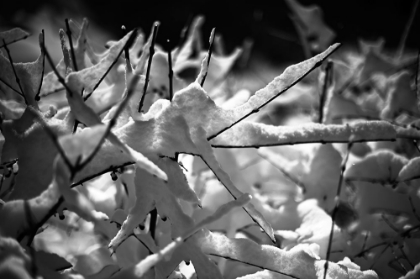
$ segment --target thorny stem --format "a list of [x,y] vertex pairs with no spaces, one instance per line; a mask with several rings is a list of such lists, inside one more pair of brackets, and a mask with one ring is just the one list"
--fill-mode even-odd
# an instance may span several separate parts
[[160,23],[156,22],[153,27],[152,35],[152,41],[149,50],[149,54],[148,65],[147,65],[145,81],[143,91],[138,107],[138,112],[141,112],[143,105],[150,77],[150,73],[152,61],[153,56],[155,52],[154,48],[158,30]]
[[93,93],[98,87],[108,74],[113,67],[117,62],[123,51],[130,46],[137,34],[137,29],[133,29],[132,33],[126,43],[121,49],[116,57],[110,66],[104,74],[98,81],[93,88],[91,92],[89,92],[84,98],[83,96],[84,101],[88,100]]
[[71,57],[73,62],[74,71],[78,71],[77,61],[76,60],[73,44],[71,29],[70,30],[69,21],[67,17],[65,20],[66,29],[66,33],[69,40],[70,49],[71,53]]
[[167,40],[168,44],[168,49],[167,53],[168,59],[168,69],[169,87],[169,100],[172,101],[173,95],[173,73],[172,64],[171,49],[169,48],[169,44],[170,42],[171,41]]
[[210,44],[208,49],[207,60],[207,65],[206,70],[200,83],[200,86],[203,87],[204,83],[208,73],[210,61],[213,49],[213,45],[215,36],[215,28],[213,28],[211,32],[211,34],[209,40],[209,44]]
[[323,88],[320,96],[319,107],[319,114],[318,123],[323,123],[323,119],[324,115],[323,116],[325,101],[327,95],[327,91],[330,84],[330,81],[332,77],[333,66],[333,62],[330,60],[328,60],[325,70],[325,74]]
[[348,160],[351,148],[353,144],[352,139],[352,137],[350,137],[347,149],[346,155],[341,164],[341,168],[336,195],[334,200],[335,204],[331,217],[332,219],[332,223],[329,238],[327,249],[326,260],[324,267],[324,277],[322,278],[326,279],[329,262],[330,255],[331,251],[335,222],[336,214],[337,214],[340,201],[340,197],[344,173],[346,169],[346,165]]
[[407,39],[412,25],[415,17],[419,2],[419,0],[414,0],[413,7],[412,6],[410,17],[406,24],[405,28],[404,29],[403,34],[400,40],[399,45],[397,50],[396,59],[400,59],[402,56],[404,52],[405,44]]
[[15,69],[12,57],[4,39],[3,38],[4,47],[7,53],[9,61],[11,65],[15,78],[17,84],[18,84],[21,94],[21,95],[24,99],[26,105],[28,105],[28,103],[21,84],[18,76]]
[[[37,93],[35,96],[35,101],[39,101],[40,99],[40,95],[43,82],[44,75],[45,69],[45,54],[43,49],[42,48],[42,53],[44,53],[42,59],[43,59],[42,66],[42,70],[40,79],[40,83],[38,88]],[[45,45],[45,36],[44,29],[41,30],[43,38],[42,42],[44,42],[41,44]]]

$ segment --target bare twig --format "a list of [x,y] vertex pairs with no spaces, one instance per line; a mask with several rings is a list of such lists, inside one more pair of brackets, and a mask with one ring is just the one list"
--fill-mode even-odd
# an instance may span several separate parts
[[419,0],[414,0],[413,7],[412,7],[410,16],[407,22],[403,32],[402,36],[400,40],[399,45],[397,50],[396,59],[400,59],[402,56],[404,52],[406,41],[407,39],[412,25],[416,14],[419,2]]
[[167,39],[168,47],[167,55],[168,59],[168,70],[169,88],[169,100],[171,101],[173,97],[173,74],[172,63],[171,50],[169,46],[170,41],[168,40]]
[[20,80],[16,72],[16,70],[14,66],[13,60],[11,56],[10,52],[4,39],[3,38],[4,47],[7,53],[9,61],[11,65],[15,78],[17,84],[18,84],[21,94],[21,95],[24,99],[26,105],[28,105],[28,103],[21,84],[20,81]]
[[330,84],[330,81],[332,77],[333,66],[333,62],[330,60],[328,60],[325,70],[325,74],[323,88],[320,97],[319,106],[318,123],[323,123],[323,119],[324,115],[323,115],[325,100],[327,95],[327,91]]
[[152,61],[153,56],[155,52],[154,48],[155,46],[155,42],[157,35],[158,29],[160,24],[159,22],[155,22],[153,28],[152,35],[152,41],[149,50],[149,57],[146,72],[145,85],[144,83],[143,93],[140,100],[138,108],[138,112],[141,112],[143,105],[150,77],[150,73]]
[[69,25],[69,21],[67,17],[65,20],[66,29],[66,33],[69,40],[70,49],[71,55],[71,57],[73,61],[73,65],[74,71],[78,71],[77,61],[76,60],[73,43],[72,36],[72,34]]
[[14,91],[21,96],[24,97],[24,95],[19,91],[14,88],[8,83],[3,79],[0,77],[0,81],[6,85],[8,87]]
[[340,201],[340,197],[344,173],[346,169],[346,166],[349,156],[352,145],[353,145],[352,138],[350,138],[349,141],[346,154],[341,164],[341,168],[336,195],[335,198],[335,205],[331,216],[332,220],[331,230],[330,232],[328,244],[326,257],[326,261],[324,267],[325,270],[323,279],[326,279],[329,262],[329,259],[331,251],[333,236],[334,232],[335,220],[337,214]]
[[3,41],[3,45],[0,46],[0,48],[2,48],[12,44],[19,41],[24,40],[30,36],[31,35],[26,35],[22,37],[8,42],[6,44],[4,40]]
[[[37,93],[35,96],[35,101],[39,101],[40,99],[40,95],[43,82],[44,75],[45,69],[45,54],[44,54],[42,60],[43,58],[42,66],[42,70],[40,79],[40,83],[38,88]],[[41,30],[43,39],[42,40],[42,44],[45,45],[45,36],[44,29]],[[44,48],[42,46],[42,53],[44,53]]]
[[207,65],[206,70],[200,83],[201,87],[203,87],[204,83],[208,73],[210,61],[213,49],[213,45],[215,36],[215,28],[213,28],[211,32],[211,34],[209,40],[209,44],[210,44],[208,49],[207,58]]
[[122,48],[110,66],[104,74],[98,81],[93,88],[91,92],[89,92],[84,98],[83,96],[84,101],[88,100],[93,93],[99,86],[101,83],[105,78],[113,67],[117,62],[123,51],[130,46],[137,34],[137,29],[134,29],[132,33],[126,43]]

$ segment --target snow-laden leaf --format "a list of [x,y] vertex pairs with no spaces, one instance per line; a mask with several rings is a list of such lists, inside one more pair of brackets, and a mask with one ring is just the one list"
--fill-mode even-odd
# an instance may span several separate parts
[[[54,159],[57,154],[57,150],[51,138],[46,131],[46,129],[33,114],[28,107],[20,119],[7,121],[2,122],[2,130],[6,140],[3,149],[9,151],[2,153],[2,161],[5,162],[18,158],[19,160],[19,173],[17,174],[13,192],[12,192],[8,200],[34,198],[47,188],[51,181],[53,175],[52,168]],[[70,133],[71,127],[67,121],[41,116],[52,132],[58,136]]]
[[[75,40],[73,42],[73,49],[77,67],[79,72],[92,64],[95,65],[99,63],[101,59],[106,57],[109,53],[109,49],[100,55],[95,53],[92,48],[87,37],[87,31],[89,24],[86,18],[84,19],[82,25],[80,26],[70,19],[69,22],[70,30]],[[64,90],[64,88],[53,71],[44,76],[44,78],[40,94],[40,98]],[[69,51],[67,48],[63,48],[64,57],[60,60],[56,66],[58,72],[62,77],[66,77],[67,72],[66,66],[73,68],[73,63],[69,63],[69,61],[64,61],[71,59]],[[86,55],[90,58],[89,63],[86,58]],[[113,76],[112,74],[107,78],[106,76],[106,80]],[[62,41],[62,44],[66,42]]]
[[420,113],[417,106],[417,96],[415,91],[411,87],[411,74],[407,71],[403,71],[394,75],[389,78],[389,82],[393,84],[389,89],[387,93],[387,97],[385,106],[381,113],[381,118],[386,119],[393,119],[403,112],[415,115],[419,115]]
[[385,121],[364,121],[340,125],[327,125],[312,123],[293,127],[291,126],[274,126],[244,121],[210,141],[213,147],[224,147],[222,148],[270,146],[320,142],[320,143],[339,142],[348,142],[351,135],[354,141],[393,141],[399,138],[410,138],[414,139],[418,138],[420,134],[417,130],[410,128],[404,128],[393,125]]
[[311,50],[318,53],[326,49],[335,37],[334,31],[327,26],[324,22],[322,18],[322,11],[319,6],[315,5],[305,7],[295,0],[287,0],[286,2],[293,13],[292,18],[295,22],[296,27],[300,29],[305,39],[309,44]]
[[74,269],[81,274],[85,276],[93,275],[98,273],[102,270],[108,266],[114,266],[114,272],[119,269],[115,262],[112,260],[110,252],[104,247],[99,248],[94,250],[87,254],[80,255],[76,256],[76,263]]
[[85,161],[93,151],[95,147],[99,145],[107,130],[106,126],[102,124],[99,124],[94,126],[83,129],[80,133],[66,135],[59,138],[58,141],[62,148],[67,158],[71,162],[74,167],[77,161],[80,163]]
[[320,145],[316,150],[313,157],[309,163],[309,171],[300,179],[305,187],[305,191],[304,196],[306,199],[311,198],[315,198],[319,203],[320,207],[328,211],[332,210],[334,206],[335,193],[337,192],[339,178],[342,158],[339,152],[330,144]]
[[19,83],[17,81],[9,59],[5,57],[3,53],[0,54],[0,77],[2,81],[0,84],[0,88],[6,95],[8,100],[12,95],[11,94],[24,96],[26,105],[38,106],[35,97],[40,89],[43,76],[44,64],[44,54],[43,50],[44,38],[42,32],[39,36],[39,43],[41,47],[41,54],[34,62],[22,63],[13,63]]
[[[396,184],[399,174],[403,167],[408,161],[406,158],[395,154],[387,150],[380,150],[380,151],[372,153],[367,156],[362,160],[349,167],[345,173],[345,180],[354,185],[356,192],[354,206],[358,213],[361,227],[370,229],[377,233],[376,229],[372,218],[376,218],[372,214],[379,213],[404,214],[414,221],[413,210],[409,201],[409,195],[394,190],[390,186]],[[416,195],[410,195],[414,206],[418,207],[420,200]]]
[[95,210],[92,203],[86,196],[79,192],[75,189],[71,189],[70,171],[66,165],[61,158],[58,155],[54,163],[55,176],[55,180],[58,188],[65,201],[68,208],[76,213],[81,217],[88,221],[94,222],[98,222],[101,220],[108,220],[108,216],[101,212]]
[[7,45],[16,42],[20,40],[26,39],[29,35],[30,34],[20,28],[15,28],[2,32],[0,32],[0,48],[2,48],[4,47],[4,43]]
[[[72,88],[72,92],[67,92],[67,98],[72,112],[77,120],[84,124],[88,126],[97,125],[102,123],[100,118],[83,100],[82,96],[77,93],[75,90],[74,92],[75,86],[80,86],[79,81],[75,80],[72,82],[72,77],[71,73],[68,77],[69,87]],[[157,176],[164,180],[168,179],[167,178],[166,174],[151,162],[147,157],[133,149],[129,146],[123,143],[111,132],[110,132],[107,137],[112,143],[132,159],[140,168],[144,168],[152,174]],[[140,76],[136,76],[130,81],[134,83],[139,80]]]
[[[309,245],[315,243],[319,245],[319,251],[315,254],[322,259],[326,259],[327,250],[332,224],[332,218],[319,206],[317,201],[313,199],[306,199],[298,205],[297,210],[301,223],[300,227],[295,230],[296,235],[296,239],[290,238],[291,232],[289,231],[277,231],[275,232],[277,236],[281,236],[286,241],[282,241],[282,245],[289,250],[296,245],[301,244],[305,244]],[[342,250],[342,239],[337,226],[334,226],[334,236],[332,244],[333,251]]]
[[[174,58],[174,65],[182,65],[182,63],[188,60],[192,55],[194,51],[198,51],[198,52],[202,51],[201,44],[200,32],[200,28],[204,21],[204,16],[199,16],[195,18],[191,24],[187,38],[183,46],[179,49],[174,50],[173,56]],[[177,72],[175,66],[173,71]]]
[[0,255],[0,274],[1,278],[17,278],[21,279],[31,278],[30,263],[31,259],[24,249],[20,245],[15,239],[1,236],[0,239],[0,249],[2,252]]
[[420,157],[415,157],[409,161],[404,165],[400,171],[396,180],[401,182],[413,180],[419,178],[420,178]]
[[[79,71],[70,73],[65,80],[67,84],[72,91],[72,93],[67,92],[67,97],[70,104],[72,95],[73,94],[83,94],[85,96],[92,94],[97,84],[109,69],[124,47],[129,39],[133,37],[136,34],[131,31],[109,49],[101,60],[96,64],[88,68],[83,69]],[[95,99],[101,97],[92,95],[92,101],[87,102],[93,109],[96,113],[102,110],[106,107],[115,104],[121,97],[123,93],[123,88],[120,86],[115,86],[112,91],[113,98],[109,98],[109,103],[100,105],[96,104]],[[117,84],[122,83],[125,75],[115,72],[112,74],[108,72],[108,79],[112,75],[115,83]]]
[[[300,247],[293,248],[289,251],[285,251],[276,247],[267,245],[260,245],[252,241],[245,239],[230,239],[223,235],[205,231],[202,237],[202,250],[207,254],[221,257],[259,267],[288,277],[299,278],[323,278],[316,274],[320,271],[324,272],[324,261],[317,260]],[[333,278],[332,274],[347,274],[348,271],[337,264],[329,262],[328,274]]]
[[371,75],[378,73],[382,73],[386,74],[395,69],[396,65],[395,61],[390,57],[383,53],[383,47],[385,42],[382,38],[375,42],[371,42],[359,41],[362,57],[364,58],[360,74],[360,82],[365,82],[373,76]]
[[212,215],[198,223],[193,227],[189,229],[180,236],[170,243],[164,248],[159,251],[159,252],[154,254],[147,257],[135,266],[133,272],[139,277],[146,273],[149,269],[155,265],[180,245],[190,236],[207,224],[213,222],[229,212],[231,210],[236,207],[244,206],[252,198],[248,194],[244,194],[237,199],[226,204],[222,206]]

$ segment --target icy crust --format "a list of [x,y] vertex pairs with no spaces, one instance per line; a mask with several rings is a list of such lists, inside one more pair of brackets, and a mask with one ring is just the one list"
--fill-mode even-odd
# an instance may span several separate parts
[[[322,142],[347,142],[351,139],[353,141],[388,140],[395,140],[396,138],[405,136],[408,132],[385,121],[370,121],[338,125],[329,125],[314,123],[307,124],[299,126],[275,126],[244,121],[229,129],[210,141],[213,147],[247,147],[295,144],[301,143]],[[420,133],[411,131],[411,136],[420,136]]]

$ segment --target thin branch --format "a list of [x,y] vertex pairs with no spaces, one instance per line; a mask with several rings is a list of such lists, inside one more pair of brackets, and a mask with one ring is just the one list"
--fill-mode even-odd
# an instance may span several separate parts
[[172,63],[171,50],[169,46],[170,40],[167,40],[168,46],[167,56],[168,58],[168,70],[169,88],[169,100],[171,101],[173,97],[173,74]]
[[209,253],[208,255],[219,257],[230,260],[242,263],[259,268],[268,270],[272,272],[276,273],[293,278],[297,279],[301,279],[300,278],[290,274],[284,273],[274,269],[269,268],[265,266],[260,266],[249,262],[243,261],[233,258],[226,256],[219,255],[214,253]]
[[373,269],[373,267],[381,256],[382,256],[387,249],[391,247],[389,246],[391,245],[387,244],[380,253],[379,255],[380,256],[375,259],[375,260],[369,268],[369,269]]
[[415,87],[417,99],[417,107],[419,111],[420,109],[420,88],[419,84],[420,78],[420,47],[418,50],[417,59],[416,63],[417,62],[415,74]]
[[0,77],[0,81],[6,85],[8,87],[14,91],[22,97],[24,97],[24,95],[19,91],[14,88],[8,83]]
[[399,246],[399,249],[404,259],[408,262],[412,269],[414,269],[415,266],[410,260],[406,254],[402,246]]
[[5,43],[5,41],[3,38],[3,45],[0,46],[0,48],[7,47],[7,46],[19,41],[27,39],[30,35],[26,35],[22,37],[8,42],[9,43]]
[[[129,45],[127,44],[124,48],[124,57],[126,61],[126,65],[129,66],[130,66],[127,70],[127,71],[131,71],[132,70],[131,65],[129,51]],[[121,27],[121,28],[124,34],[125,37],[126,34],[126,28],[123,24]]]
[[74,94],[70,88],[66,83],[64,79],[60,74],[56,68],[49,53],[46,48],[45,43],[43,46],[45,54],[50,65],[54,72],[57,77],[58,80],[64,87],[68,92],[70,96],[70,98]]
[[341,164],[341,168],[339,180],[336,194],[335,199],[335,204],[331,217],[332,219],[332,223],[329,238],[326,257],[326,261],[324,267],[325,270],[323,279],[326,279],[329,262],[330,255],[331,251],[333,236],[334,232],[335,220],[337,214],[340,201],[340,197],[344,173],[346,169],[346,165],[348,160],[351,148],[353,144],[352,140],[350,137],[349,141],[346,154]]
[[304,193],[306,192],[306,188],[303,182],[302,182],[296,177],[295,177],[288,172],[278,163],[267,156],[259,152],[259,155],[266,160],[284,175],[290,181],[302,189],[303,194]]
[[[250,148],[269,147],[276,146],[293,145],[302,144],[319,143],[323,144],[332,143],[349,143],[349,140],[305,140],[307,141],[289,142],[273,143],[257,145],[226,145],[212,144],[211,146],[214,148]],[[355,140],[351,141],[354,143],[365,142],[375,142],[388,141],[393,142],[396,140],[394,139],[357,139],[359,140]]]
[[181,46],[185,43],[190,29],[194,18],[192,14],[189,14],[188,19],[185,25],[181,31],[181,32],[176,50],[174,54],[174,61],[176,61],[179,53],[181,49]]
[[58,137],[57,136],[51,129],[36,109],[31,106],[27,106],[27,110],[31,113],[37,118],[39,123],[41,124],[44,129],[44,130],[53,142],[68,168],[71,170],[73,169],[73,166],[65,154],[65,153],[58,141]]
[[414,3],[412,7],[410,16],[407,22],[403,32],[402,36],[400,40],[399,45],[397,50],[396,59],[400,59],[402,56],[403,55],[406,42],[407,39],[416,14],[419,2],[419,0],[414,0]]
[[394,232],[398,233],[400,232],[389,220],[385,215],[386,214],[381,214],[381,216],[384,221]]
[[138,112],[141,112],[143,105],[150,77],[150,73],[153,55],[154,55],[155,51],[154,46],[155,48],[155,43],[160,23],[159,22],[155,22],[152,33],[152,41],[149,50],[149,54],[148,65],[147,65],[145,81],[143,91],[138,107]]
[[16,72],[14,65],[13,60],[11,56],[10,52],[4,39],[3,38],[4,47],[7,53],[8,57],[10,63],[15,77],[16,83],[17,83],[22,94],[21,95],[24,99],[26,105],[28,105],[28,103],[21,84],[20,81],[20,80]]
[[[217,180],[220,181],[220,182],[233,198],[236,200],[237,198],[231,190],[224,184],[220,178],[213,169],[204,158],[201,154],[189,153],[183,152],[183,154],[186,154],[199,157],[205,164],[213,173]],[[242,206],[242,207],[244,210],[253,221],[255,223],[259,226],[266,235],[270,238],[273,243],[275,243],[274,234],[272,238],[272,236],[270,236],[269,232],[264,229],[263,225],[258,222],[259,221],[255,219],[246,207],[246,205]]]
[[[280,95],[285,92],[299,82],[304,78],[311,72],[316,68],[321,65],[326,58],[337,50],[342,44],[334,44],[325,52],[329,51],[329,54],[324,54],[324,57],[318,58],[311,68],[305,72],[300,76],[284,87],[276,94],[274,94],[271,98],[267,100],[262,104],[248,112],[230,125],[223,128],[214,134],[208,137],[207,140],[209,141],[240,122],[252,114],[257,112]],[[297,65],[293,65],[289,67],[284,71],[292,71],[292,69],[296,69]],[[310,58],[315,60],[316,57]],[[301,63],[308,62],[309,61],[305,61]]]
[[332,77],[333,66],[333,62],[330,60],[328,60],[325,70],[325,74],[323,88],[320,97],[319,106],[318,123],[323,123],[323,119],[324,115],[323,114],[326,96],[327,96],[327,91],[330,84],[330,81]]
[[73,45],[72,34],[70,29],[68,17],[67,19],[66,17],[65,21],[66,29],[66,33],[69,40],[69,41],[71,56],[73,63],[74,71],[78,72],[78,68],[76,59]]
[[394,261],[398,263],[398,264],[404,272],[399,271],[403,274],[401,275],[403,275],[407,273],[408,271],[405,267],[400,261],[400,257],[397,256],[393,245],[389,246],[391,247],[391,252],[394,258]]
[[206,70],[200,83],[201,87],[203,87],[204,83],[208,73],[210,61],[213,49],[213,45],[215,36],[215,28],[213,28],[210,35],[209,42],[210,45],[209,46],[207,56],[207,65]]
[[[44,75],[45,69],[45,54],[43,54],[42,60],[43,58],[42,65],[42,70],[41,74],[40,83],[38,88],[37,93],[35,96],[35,101],[39,101],[40,99],[40,95],[43,82]],[[45,36],[44,29],[41,30],[43,39],[42,40],[42,44],[45,45]],[[43,46],[41,52],[44,53]]]
[[74,183],[69,187],[73,188],[76,187],[86,182],[102,175],[109,172],[115,171],[121,168],[135,164],[135,162],[127,162],[123,164],[116,166],[112,166],[97,173],[86,177],[79,181]]
[[24,202],[24,209],[26,217],[26,219],[28,222],[29,228],[32,228],[32,232],[31,230],[27,244],[27,245],[30,251],[31,257],[31,273],[32,277],[36,278],[38,274],[38,269],[36,263],[36,256],[34,248],[31,245],[32,242],[34,237],[35,237],[36,231],[34,228],[36,225],[34,221],[34,219],[30,206],[29,202],[26,200]]
[[415,209],[411,196],[408,196],[409,202],[412,209],[412,211],[417,220],[420,221],[420,218],[416,211],[416,207]]
[[126,43],[119,52],[118,54],[110,66],[104,74],[98,81],[93,88],[91,92],[86,95],[83,99],[84,99],[84,101],[88,100],[93,93],[98,87],[108,74],[113,67],[117,62],[123,51],[130,46],[137,34],[138,29],[134,29],[132,32],[132,33]]
[[151,211],[150,212],[150,223],[149,228],[150,234],[153,239],[155,239],[156,228],[157,222],[157,214],[158,216],[157,209],[155,208]]

